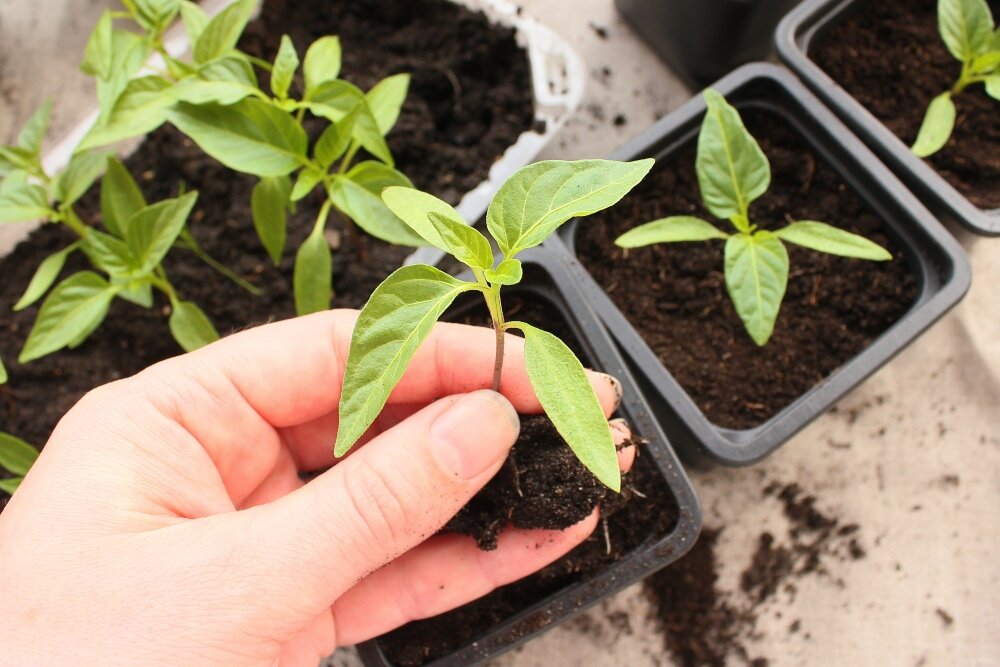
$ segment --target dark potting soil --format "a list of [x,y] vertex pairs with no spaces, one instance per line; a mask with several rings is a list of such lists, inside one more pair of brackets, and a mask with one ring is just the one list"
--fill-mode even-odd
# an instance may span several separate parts
[[[928,105],[933,98],[951,87],[958,77],[962,66],[948,51],[939,35],[935,0],[868,0],[857,4],[857,9],[818,35],[809,48],[809,56],[836,81],[905,143],[910,146],[916,137]],[[929,158],[930,164],[955,188],[981,209],[1000,208],[1000,103],[987,95],[981,83],[970,87],[954,98],[958,111],[958,121],[952,137],[943,149]],[[1000,18],[1000,0],[987,0],[994,16]]]
[[[448,654],[480,637],[494,627],[571,584],[587,580],[643,543],[665,535],[673,528],[678,516],[676,502],[660,479],[651,460],[642,456],[640,447],[632,472],[624,477],[622,494],[607,493],[601,504],[602,523],[591,537],[564,557],[532,576],[502,588],[478,600],[446,614],[409,624],[383,637],[379,643],[392,663],[400,667],[414,667]],[[597,482],[585,471],[584,491],[572,513],[564,515],[566,504],[560,496],[569,489],[562,471],[577,468],[562,461],[534,481],[526,481],[526,477],[541,472],[541,468],[521,459],[530,453],[517,453],[521,487],[526,496],[547,495],[555,502],[541,504],[539,518],[548,525],[547,506],[566,518],[554,524],[564,528],[587,516],[603,490],[588,491]],[[579,356],[581,348],[568,324],[554,313],[551,305],[536,295],[513,292],[505,296],[505,308],[511,315],[540,326],[560,336]],[[541,455],[550,459],[552,446],[569,452],[564,443],[553,444],[547,420],[531,421],[522,424],[522,436],[516,447],[527,451],[544,446],[548,451]],[[493,497],[488,503],[497,507],[497,499],[516,495],[511,471],[505,468],[483,493]],[[511,642],[552,622],[544,613],[531,614],[508,631]],[[501,510],[487,519],[475,515],[473,530],[469,531],[481,536],[484,524],[488,529],[486,535],[494,540],[496,523],[507,515],[508,510]],[[478,305],[451,319],[470,323],[482,323],[487,320]],[[535,518],[530,518],[524,527],[536,526]],[[535,437],[540,431],[546,438],[540,441]]]
[[660,244],[626,251],[614,245],[614,239],[634,226],[666,216],[688,214],[713,219],[702,206],[695,170],[695,141],[668,162],[662,163],[621,202],[607,212],[584,221],[577,230],[576,249],[581,261],[707,417],[718,426],[745,429],[762,424],[863,349],[907,312],[917,295],[918,282],[884,224],[843,181],[834,170],[823,163],[786,121],[763,110],[745,109],[743,118],[770,160],[773,176],[770,191],[750,206],[751,219],[764,230],[786,225],[790,217],[800,220],[820,220],[860,234],[891,250],[894,260],[882,263],[835,257],[788,244],[790,271],[787,290],[771,340],[763,347],[755,346],[734,310],[724,284],[722,242]]
[[[301,50],[308,41],[325,34],[340,34],[344,48],[343,76],[367,88],[388,74],[413,71],[413,81],[399,121],[388,139],[399,166],[417,186],[453,202],[483,179],[504,149],[532,126],[531,78],[526,53],[516,45],[512,30],[490,25],[484,16],[443,0],[423,0],[403,3],[344,0],[316,4],[266,0],[262,17],[249,25],[243,49],[269,59],[283,32],[289,32]],[[317,194],[301,202],[289,221],[287,250],[279,268],[272,265],[253,230],[249,205],[255,179],[226,170],[169,126],[152,134],[125,163],[150,201],[175,196],[181,186],[200,192],[190,226],[193,235],[210,254],[263,291],[257,298],[230,283],[182,249],[171,253],[164,266],[183,298],[199,303],[222,334],[294,315],[291,279],[295,252],[318,213]],[[16,314],[11,311],[42,259],[76,239],[60,226],[46,225],[0,262],[0,352],[10,372],[10,383],[0,387],[0,428],[38,445],[44,444],[58,419],[90,388],[135,373],[155,362],[181,353],[167,330],[168,304],[160,298],[150,311],[116,299],[103,326],[78,349],[62,351],[21,367],[15,360],[38,312],[37,306]],[[359,308],[375,288],[412,249],[394,247],[357,232],[334,215],[327,227],[334,252],[334,306]],[[99,223],[97,189],[80,201],[79,210],[88,223]],[[69,260],[62,277],[89,267],[79,254]],[[7,496],[0,491],[0,510]]]
[[[845,522],[819,510],[815,496],[806,494],[797,484],[772,483],[763,490],[763,497],[777,499],[789,524],[784,537],[767,532],[760,533],[750,562],[741,574],[739,592],[722,591],[717,585],[720,565],[715,550],[723,529],[705,529],[690,552],[680,560],[647,579],[643,587],[653,606],[654,619],[663,634],[664,646],[682,667],[723,667],[736,663],[762,667],[770,663],[766,657],[752,656],[748,648],[749,641],[759,635],[756,625],[763,606],[780,595],[794,597],[797,591],[795,581],[810,576],[827,575],[829,561],[850,562],[866,557],[859,541],[859,525]],[[789,632],[798,632],[803,626],[797,619],[789,627]]]

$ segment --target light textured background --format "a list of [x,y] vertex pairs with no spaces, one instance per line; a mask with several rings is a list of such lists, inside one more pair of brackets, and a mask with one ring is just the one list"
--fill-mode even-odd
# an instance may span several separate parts
[[[771,665],[1000,665],[1000,633],[996,632],[1000,600],[1000,309],[1000,243],[952,229],[970,254],[975,280],[968,298],[924,337],[842,402],[839,410],[818,420],[770,459],[750,469],[694,473],[693,478],[704,505],[706,526],[725,528],[716,553],[722,564],[720,585],[739,602],[738,577],[748,565],[763,529],[784,536],[786,524],[778,501],[762,498],[762,490],[769,482],[796,483],[818,498],[817,507],[845,523],[856,522],[867,558],[849,562],[826,560],[827,573],[796,580],[797,595],[780,594],[759,611],[756,638],[747,646],[751,655],[767,657]],[[546,151],[543,157],[574,158],[602,156],[686,99],[689,93],[618,18],[610,0],[520,0],[527,11],[570,40],[585,58],[590,76],[583,108]],[[90,83],[75,70],[90,27],[107,0],[4,0],[0,5],[0,140],[10,140],[30,113],[47,95],[57,101],[53,138],[67,131],[93,105]],[[635,586],[588,613],[594,625],[607,627],[606,615],[619,609],[629,613],[634,634],[618,637],[612,631],[583,633],[579,623],[558,628],[494,663],[499,667],[669,665],[660,638],[647,618],[648,606]],[[330,661],[339,665],[357,665],[349,650]],[[608,40],[600,39],[590,24],[607,28]],[[948,626],[936,611],[940,607],[955,620]],[[621,112],[628,121],[619,128],[611,121]],[[789,634],[788,624],[800,619],[801,631]]]

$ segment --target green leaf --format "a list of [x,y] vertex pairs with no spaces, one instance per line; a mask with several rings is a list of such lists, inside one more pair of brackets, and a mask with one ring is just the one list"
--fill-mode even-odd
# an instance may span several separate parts
[[297,314],[304,315],[329,309],[332,296],[332,260],[330,248],[325,238],[323,225],[316,225],[310,234],[298,249],[295,260],[293,280],[295,305]]
[[165,92],[175,102],[180,102],[198,105],[210,104],[229,105],[233,104],[258,93],[257,89],[242,83],[227,81],[207,81],[194,78],[188,78],[179,82]]
[[7,173],[0,181],[0,196],[26,187],[29,183],[29,174],[23,170],[17,169]]
[[335,176],[329,188],[328,194],[334,206],[370,235],[392,244],[411,246],[423,246],[425,242],[396,216],[382,200],[381,195],[390,179],[381,180],[380,177],[387,175],[376,172],[373,164],[392,173],[400,178],[391,181],[392,185],[412,186],[403,175],[390,168],[375,162],[366,162],[358,165],[346,174]]
[[114,236],[125,238],[128,220],[138,211],[148,205],[137,184],[123,164],[117,158],[109,157],[106,172],[101,182],[100,205],[104,225]]
[[1000,65],[1000,50],[994,50],[979,55],[974,58],[969,68],[971,74],[976,75],[982,75],[991,73],[997,70]]
[[728,238],[725,248],[725,276],[727,288],[736,311],[743,322],[748,333],[757,345],[763,346],[771,336],[787,284],[789,262],[786,249],[776,236],[766,231],[759,231],[752,236],[748,234],[734,234]]
[[522,322],[510,322],[507,326],[519,329],[525,334],[524,360],[529,380],[546,414],[579,460],[604,484],[616,492],[620,491],[621,478],[613,436],[598,400],[582,365],[570,349],[557,336]]
[[139,275],[145,274],[153,270],[167,253],[183,229],[187,219],[197,199],[198,193],[193,191],[177,198],[164,200],[141,209],[132,215],[126,225],[125,236],[129,249],[137,261]]
[[39,158],[26,149],[9,146],[0,146],[0,174],[9,174],[16,171],[22,171],[26,173],[34,170],[39,162]]
[[103,233],[97,230],[91,230],[82,243],[82,249],[92,264],[114,278],[118,278],[123,282],[130,280],[140,267],[138,261],[134,256],[127,243],[111,235]]
[[145,308],[151,308],[153,304],[152,284],[146,280],[137,280],[130,277],[124,278],[112,276],[110,281],[113,286],[121,286],[121,291],[116,295],[125,300]]
[[345,371],[339,409],[340,418],[334,454],[341,457],[353,446],[378,416],[413,356],[436,322],[460,293],[475,289],[475,285],[458,280],[435,268],[424,265],[413,265],[398,269],[379,285],[361,311],[355,326]]
[[39,264],[27,287],[19,300],[12,308],[15,312],[20,311],[34,304],[53,284],[61,271],[69,254],[78,248],[81,242],[77,242],[49,256]]
[[50,122],[52,110],[52,99],[47,99],[42,105],[29,119],[19,134],[17,140],[17,146],[36,156],[39,154],[44,136]]
[[341,158],[347,150],[352,140],[353,127],[357,117],[357,109],[345,116],[339,121],[327,126],[315,144],[314,151],[315,158],[324,169],[328,169],[336,160]]
[[0,195],[0,223],[30,220],[50,217],[54,212],[49,205],[45,189],[35,184],[28,184]]
[[197,75],[201,80],[210,81],[239,83],[256,90],[258,84],[257,78],[252,66],[244,54],[234,53],[209,61],[198,68]]
[[219,339],[219,335],[208,317],[195,303],[188,301],[178,301],[173,306],[169,321],[169,328],[174,338],[185,352],[190,352],[209,344]]
[[886,249],[863,237],[818,221],[798,221],[774,232],[774,236],[782,240],[824,253],[841,256],[876,261],[890,261],[893,257]]
[[57,285],[42,304],[33,328],[19,357],[19,362],[24,364],[65,347],[91,328],[94,322],[103,318],[117,290],[94,272],[84,271],[75,274]]
[[179,0],[133,0],[140,16],[151,26],[155,28],[158,32],[162,32],[173,20],[177,15],[179,8]]
[[0,385],[5,384],[9,379],[7,370],[3,362],[0,358]]
[[279,50],[275,58],[271,74],[271,89],[275,96],[281,99],[286,99],[296,71],[300,63],[295,47],[288,35],[282,35]]
[[197,106],[181,103],[169,112],[168,119],[196,143],[201,149],[224,165],[237,171],[263,177],[287,175],[306,162],[307,138],[304,130],[286,113],[266,102],[256,99],[247,99],[229,106],[211,105]]
[[166,120],[169,107],[175,102],[167,90],[171,85],[170,81],[158,76],[144,76],[130,81],[115,103],[110,115],[92,129],[78,146],[78,151],[101,146],[148,133],[157,128]]
[[310,93],[303,105],[314,114],[336,123],[351,113],[358,113],[351,134],[369,153],[389,166],[393,166],[393,158],[373,113],[363,92],[352,84],[339,80],[324,82]]
[[639,226],[623,234],[616,239],[615,244],[624,248],[633,248],[660,243],[683,242],[695,242],[713,239],[723,239],[728,238],[729,234],[724,233],[708,222],[692,216],[672,216],[647,223]]
[[290,195],[290,201],[296,202],[302,199],[310,193],[324,178],[324,174],[310,167],[308,167],[300,171],[297,179]]
[[305,91],[307,96],[321,84],[337,79],[341,68],[341,47],[339,38],[332,36],[324,36],[312,43],[307,50],[303,67],[305,82]]
[[479,232],[467,224],[454,208],[436,197],[412,188],[390,187],[383,191],[382,198],[389,209],[427,243],[448,253],[467,266],[490,270],[493,266],[493,254],[488,240]]
[[707,110],[699,135],[696,168],[701,195],[706,208],[714,215],[723,219],[731,219],[735,216],[746,217],[750,203],[767,191],[771,176],[769,162],[757,142],[747,130],[737,110],[733,107],[717,92],[707,88],[704,93]]
[[261,241],[275,265],[280,263],[286,240],[287,214],[292,185],[288,176],[262,178],[253,189],[251,201],[252,216],[255,228]]
[[215,16],[205,25],[195,44],[194,51],[195,62],[201,64],[222,56],[234,49],[251,16],[256,0],[236,0]]
[[911,149],[913,153],[919,157],[927,157],[938,151],[946,144],[952,133],[956,117],[956,110],[950,92],[945,92],[933,99],[927,110],[916,140]]
[[938,19],[939,31],[947,48],[956,59],[963,63],[971,61],[974,56],[989,49],[992,43],[994,26],[992,15],[986,0],[938,0]]
[[15,475],[22,476],[26,475],[38,457],[39,451],[23,440],[7,433],[0,432],[0,467]]
[[487,281],[494,285],[498,284],[503,285],[513,285],[519,283],[523,276],[523,269],[520,260],[512,258],[501,261],[495,269],[490,268],[485,270],[484,274]]
[[501,186],[488,208],[487,227],[506,257],[510,257],[523,250],[540,244],[562,224],[571,218],[588,215],[612,206],[637,185],[653,166],[654,160],[648,159],[631,162],[620,162],[608,160],[548,161],[539,162],[520,169]]
[[59,176],[56,182],[54,193],[57,200],[64,206],[73,204],[88,191],[91,186],[104,171],[108,160],[108,154],[94,151],[85,151],[74,154],[66,169]]
[[110,10],[105,10],[97,22],[85,48],[84,57],[80,67],[84,73],[104,79],[110,78],[113,61],[113,47],[112,40],[113,18]]
[[996,74],[988,78],[985,83],[985,89],[988,95],[999,101],[1000,99],[1000,74]]
[[195,3],[188,0],[181,0],[180,5],[180,12],[185,31],[187,35],[189,44],[196,44],[209,21],[209,16]]
[[383,136],[388,134],[397,121],[407,94],[410,81],[410,74],[397,74],[384,79],[374,86],[366,95],[369,106],[376,120],[380,132]]
[[126,30],[112,30],[112,64],[109,78],[97,78],[97,91],[100,114],[98,125],[103,125],[112,112],[119,98],[128,86],[130,80],[142,67],[150,51],[149,42],[141,36]]
[[22,477],[11,477],[13,478],[0,479],[0,489],[9,495],[13,495],[24,478]]

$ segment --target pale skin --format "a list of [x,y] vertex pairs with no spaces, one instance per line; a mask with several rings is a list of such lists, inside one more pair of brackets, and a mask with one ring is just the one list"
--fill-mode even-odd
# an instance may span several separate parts
[[[492,331],[440,324],[420,349],[376,424],[350,456],[336,463],[332,454],[341,381],[356,312],[339,310],[251,329],[88,393],[59,423],[39,459],[0,518],[0,665],[209,664],[313,667],[337,647],[374,637],[408,621],[440,613],[526,575],[563,555],[594,531],[598,513],[562,532],[506,530],[496,551],[480,552],[470,537],[434,533],[498,471],[517,435],[516,412],[541,412],[524,370],[522,340],[508,336],[500,394],[491,391],[495,343]],[[613,413],[619,397],[608,375],[589,374],[606,415]],[[618,443],[628,438],[627,426],[615,421],[612,426]],[[298,473],[332,467],[304,485]],[[623,471],[631,466],[633,447],[618,453]]]

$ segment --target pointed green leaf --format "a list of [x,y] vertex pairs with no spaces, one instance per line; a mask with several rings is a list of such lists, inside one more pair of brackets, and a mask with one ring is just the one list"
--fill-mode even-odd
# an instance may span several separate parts
[[0,432],[0,467],[17,476],[25,476],[38,457],[39,452],[27,442],[8,433]]
[[196,106],[181,103],[169,112],[168,119],[196,143],[201,149],[226,166],[237,171],[263,177],[287,175],[306,162],[307,138],[304,130],[291,116],[268,103],[257,99],[247,99],[229,106],[212,105]]
[[133,0],[140,15],[148,25],[154,27],[157,32],[162,32],[173,20],[176,16],[179,10],[179,0]]
[[97,79],[97,91],[100,113],[98,125],[103,125],[110,116],[118,100],[126,89],[131,79],[142,67],[150,51],[149,42],[142,36],[126,30],[112,30],[112,64],[109,77]]
[[61,271],[69,255],[80,246],[79,241],[49,256],[39,264],[27,287],[19,300],[13,307],[14,312],[20,311],[34,304],[53,284]]
[[178,198],[165,200],[146,207],[134,213],[126,224],[125,235],[128,247],[138,264],[138,274],[143,275],[153,270],[167,253],[183,229],[198,196],[197,192],[192,191]]
[[56,351],[68,345],[89,329],[106,314],[107,309],[117,290],[94,272],[84,271],[73,275],[57,285],[42,304],[33,328],[19,357],[19,362],[24,364]]
[[153,304],[153,298],[152,285],[146,280],[138,280],[130,277],[126,278],[111,276],[111,281],[112,286],[121,287],[121,291],[118,292],[117,296],[125,300],[145,308],[152,308]]
[[975,55],[985,52],[990,48],[993,38],[994,25],[993,18],[986,0],[938,0],[938,19],[939,31],[946,46],[953,56],[961,62],[970,62]]
[[34,170],[39,160],[31,151],[22,148],[9,146],[0,146],[0,174],[8,173],[15,170],[30,171]]
[[863,237],[818,221],[798,221],[774,232],[775,236],[782,240],[828,254],[874,261],[890,261],[893,255],[879,245]]
[[746,216],[750,203],[767,191],[771,178],[769,162],[757,142],[747,130],[737,110],[733,107],[717,92],[707,88],[704,94],[707,110],[699,135],[696,168],[701,195],[706,208],[714,215],[723,219],[730,219],[736,216]]
[[85,194],[105,170],[108,158],[106,153],[94,151],[84,151],[75,154],[66,168],[59,176],[56,182],[54,194],[63,207],[73,204]]
[[8,379],[9,379],[7,370],[3,362],[0,358],[0,385],[7,383]]
[[252,66],[247,57],[239,53],[233,53],[210,61],[200,66],[197,71],[198,78],[208,81],[239,83],[251,88],[257,88],[258,84],[257,78]]
[[413,356],[436,322],[459,294],[476,288],[430,266],[414,265],[398,269],[377,288],[361,311],[354,330],[344,376],[339,409],[340,419],[334,454],[341,457],[354,445],[378,416]]
[[6,174],[0,181],[0,196],[19,190],[25,187],[29,184],[29,175],[25,170],[16,169]]
[[1000,99],[1000,74],[996,74],[988,78],[985,83],[985,89],[988,95],[999,101]]
[[0,479],[0,490],[10,495],[13,495],[20,485],[24,478],[22,477],[11,477],[13,478]]
[[94,266],[113,277],[124,279],[129,279],[139,271],[139,263],[125,242],[111,235],[95,230],[91,230],[83,241],[81,246],[83,251]]
[[195,44],[194,51],[194,58],[196,63],[204,63],[224,55],[234,49],[251,16],[256,0],[236,0],[215,16],[205,25]]
[[40,186],[30,183],[0,195],[0,223],[32,220],[50,217],[54,212],[49,206],[45,189]]
[[295,260],[293,280],[295,305],[297,314],[304,315],[329,309],[332,296],[332,262],[331,251],[324,235],[324,227],[318,224],[298,249]]
[[310,167],[307,167],[299,172],[298,176],[290,195],[290,200],[295,203],[307,196],[324,178],[324,174]]
[[83,140],[77,150],[84,150],[105,145],[148,133],[157,128],[166,120],[168,108],[175,102],[167,90],[171,86],[170,82],[160,76],[144,76],[130,81],[115,103],[110,115],[92,129]]
[[337,80],[324,82],[311,92],[303,104],[311,113],[336,123],[352,112],[356,112],[357,116],[352,132],[353,136],[369,153],[389,166],[393,166],[393,158],[365,96],[359,88],[345,81]]
[[489,241],[479,232],[467,224],[454,208],[445,202],[431,195],[412,188],[390,187],[383,191],[382,198],[389,209],[427,243],[450,254],[467,266],[484,269],[493,268],[493,256]]
[[639,226],[623,234],[616,239],[615,244],[624,248],[635,248],[660,243],[683,242],[694,242],[715,239],[725,239],[729,236],[707,221],[691,216],[672,216],[647,223]]
[[103,222],[105,226],[111,234],[120,238],[125,238],[128,221],[135,213],[146,206],[146,201],[137,184],[123,164],[117,158],[109,157],[106,171],[101,184],[100,203]]
[[89,75],[105,79],[110,77],[113,59],[112,30],[112,14],[110,10],[105,10],[97,22],[85,48],[84,57],[80,67],[83,72]]
[[197,105],[213,104],[226,105],[231,105],[244,99],[258,94],[258,90],[243,83],[230,81],[208,81],[190,77],[179,82],[164,92],[175,102],[182,102]]
[[357,109],[346,115],[338,122],[329,124],[318,139],[314,148],[314,154],[317,161],[324,169],[328,169],[333,163],[344,155],[352,141],[353,129],[357,116],[358,111]]
[[933,99],[927,110],[916,140],[911,149],[917,157],[927,157],[938,151],[946,144],[952,133],[956,117],[956,110],[950,92],[945,92]]
[[487,227],[506,257],[510,257],[523,250],[540,244],[562,224],[571,218],[588,215],[614,205],[644,178],[655,162],[651,159],[630,162],[620,162],[608,160],[584,160],[572,162],[551,160],[536,163],[520,169],[502,185],[489,206],[487,217]]
[[345,175],[335,176],[329,190],[329,194],[334,206],[372,236],[396,245],[419,246],[425,245],[425,241],[398,218],[382,200],[381,195],[384,189],[389,186],[413,187],[407,178],[400,173],[380,163],[370,161],[358,164]]
[[305,82],[305,88],[307,96],[320,85],[328,81],[336,80],[339,75],[341,64],[341,47],[339,38],[332,36],[324,36],[312,43],[307,50],[303,67]]
[[982,75],[991,73],[1000,68],[1000,50],[993,50],[979,55],[974,58],[969,68],[971,74],[976,75]]
[[187,35],[189,44],[196,44],[209,21],[209,16],[195,3],[188,0],[181,0],[180,5],[180,12],[185,31]]
[[620,491],[621,478],[613,436],[598,399],[580,362],[566,344],[553,334],[521,322],[510,322],[507,327],[520,329],[525,335],[524,359],[529,380],[546,414],[577,457],[601,482],[616,492]]
[[786,249],[777,237],[766,231],[759,231],[755,235],[735,234],[728,238],[725,248],[725,276],[727,288],[736,311],[743,322],[748,333],[758,346],[763,346],[771,336],[787,284],[789,262]]
[[285,99],[299,65],[300,61],[293,43],[288,35],[282,35],[279,50],[275,58],[271,74],[271,89],[275,96],[281,99]]
[[523,276],[523,271],[522,264],[519,259],[510,258],[501,261],[495,269],[485,269],[484,274],[488,282],[494,285],[513,285],[519,283]]
[[280,263],[286,240],[287,218],[287,210],[290,202],[291,184],[288,176],[262,178],[253,189],[251,201],[252,216],[255,228],[261,241],[275,265]]
[[35,155],[39,154],[44,136],[50,122],[52,110],[52,99],[47,99],[42,105],[29,119],[19,134],[17,140],[17,146]]
[[173,305],[172,312],[169,319],[169,328],[174,338],[185,352],[190,352],[209,344],[219,339],[219,335],[207,315],[195,304],[189,301],[179,301]]
[[397,121],[407,94],[410,81],[410,74],[397,74],[384,79],[374,86],[366,95],[369,106],[376,120],[380,132],[383,136],[388,134]]

